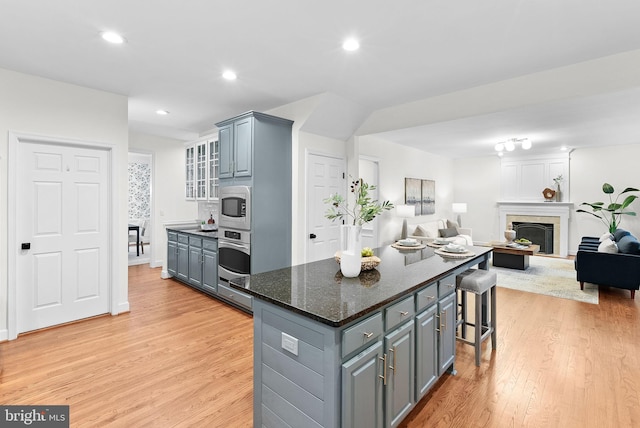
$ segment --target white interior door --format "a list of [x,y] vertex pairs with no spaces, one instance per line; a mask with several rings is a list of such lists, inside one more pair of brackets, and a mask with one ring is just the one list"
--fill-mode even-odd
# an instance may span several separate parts
[[16,317],[18,333],[55,325],[109,312],[109,217],[109,153],[104,150],[73,146],[26,142],[19,144],[18,151],[16,236],[20,246],[16,264]]
[[339,234],[341,222],[328,220],[325,216],[328,206],[322,201],[334,193],[345,195],[346,189],[344,176],[346,167],[344,159],[314,154],[308,154],[307,161],[307,193],[308,197],[307,204],[307,229],[308,233],[307,240],[307,262],[319,260],[332,257],[339,248]]

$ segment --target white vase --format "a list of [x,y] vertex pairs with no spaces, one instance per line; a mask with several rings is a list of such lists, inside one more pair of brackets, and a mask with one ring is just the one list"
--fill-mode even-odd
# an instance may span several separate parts
[[504,232],[504,234],[505,238],[508,243],[513,242],[516,236],[516,231],[514,230],[509,229]]
[[362,247],[361,240],[361,226],[345,225],[341,225],[341,256],[340,267],[343,277],[355,277],[360,274],[361,266],[361,251]]

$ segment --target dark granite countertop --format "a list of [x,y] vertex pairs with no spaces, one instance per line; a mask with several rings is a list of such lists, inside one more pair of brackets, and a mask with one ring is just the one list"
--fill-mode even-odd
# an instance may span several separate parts
[[167,228],[167,230],[180,233],[186,233],[194,235],[202,236],[204,237],[217,239],[218,237],[218,232],[217,230],[213,231],[205,231],[198,229],[177,229]]
[[433,248],[427,247],[421,250],[400,251],[390,246],[384,246],[373,251],[382,261],[376,269],[362,272],[358,278],[342,278],[338,264],[333,258],[262,273],[251,275],[248,280],[239,278],[230,282],[231,286],[248,293],[259,299],[267,301],[320,322],[336,327],[344,325],[405,295],[417,290],[422,286],[444,277],[462,268],[467,263],[474,265],[486,260],[492,249],[488,247],[468,247],[475,255],[463,259],[443,258],[435,253]]

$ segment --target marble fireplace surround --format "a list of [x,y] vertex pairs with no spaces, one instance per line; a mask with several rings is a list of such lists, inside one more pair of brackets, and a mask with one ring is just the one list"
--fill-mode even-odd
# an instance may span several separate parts
[[500,230],[503,231],[507,229],[507,224],[513,222],[549,223],[554,225],[554,255],[562,257],[567,257],[568,253],[568,222],[573,204],[569,202],[522,202],[510,201],[506,202],[500,201],[498,203],[500,222]]

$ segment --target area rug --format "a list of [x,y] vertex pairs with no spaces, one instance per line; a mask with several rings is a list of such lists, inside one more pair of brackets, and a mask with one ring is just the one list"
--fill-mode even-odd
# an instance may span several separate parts
[[579,283],[576,279],[576,274],[573,260],[549,257],[533,256],[529,257],[530,265],[526,271],[496,267],[491,267],[497,274],[497,286],[529,292],[594,304],[598,304],[598,290],[597,285],[585,283],[584,290],[580,290]]

